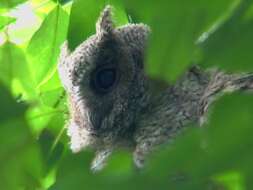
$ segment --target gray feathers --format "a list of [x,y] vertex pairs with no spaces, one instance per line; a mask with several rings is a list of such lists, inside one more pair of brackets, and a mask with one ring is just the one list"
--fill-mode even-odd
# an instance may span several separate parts
[[111,9],[113,9],[109,6],[106,6],[104,10],[102,11],[100,16],[96,24],[96,33],[102,35],[109,35],[113,32],[114,28],[112,20]]
[[149,27],[143,24],[130,24],[117,28],[114,27],[111,15],[111,6],[106,6],[96,24],[96,33],[81,44],[72,52],[69,52],[66,41],[63,45],[59,61],[58,68],[61,81],[68,95],[69,108],[70,112],[70,119],[67,124],[70,141],[70,147],[75,152],[81,151],[87,147],[91,147],[96,150],[97,154],[92,167],[94,170],[101,169],[104,165],[106,160],[113,150],[119,148],[125,148],[133,150],[135,163],[138,167],[142,167],[148,154],[153,151],[161,144],[171,142],[180,131],[191,122],[199,123],[203,119],[209,105],[217,95],[226,90],[234,91],[239,89],[252,88],[252,75],[230,75],[217,71],[209,71],[205,72],[194,66],[172,86],[168,85],[167,89],[155,95],[152,92],[152,86],[150,81],[144,73],[144,59],[145,49],[150,31]]
[[[149,28],[142,24],[138,25],[134,24],[125,26],[120,28],[114,28],[111,16],[111,9],[108,5],[101,14],[96,25],[96,33],[81,44],[71,53],[67,50],[67,42],[63,46],[61,56],[58,66],[58,69],[61,81],[67,92],[69,101],[70,115],[71,119],[68,123],[68,133],[71,138],[71,149],[76,152],[84,148],[89,146],[99,151],[109,148],[120,146],[126,142],[128,144],[133,144],[132,142],[128,142],[129,132],[133,132],[133,124],[138,114],[147,103],[146,99],[146,79],[142,67],[142,61],[147,35]],[[101,70],[109,73],[116,72],[117,76],[117,80],[110,90],[105,94],[97,93],[100,91],[95,89],[92,81],[99,81],[109,76],[100,77],[96,78],[96,74]]]

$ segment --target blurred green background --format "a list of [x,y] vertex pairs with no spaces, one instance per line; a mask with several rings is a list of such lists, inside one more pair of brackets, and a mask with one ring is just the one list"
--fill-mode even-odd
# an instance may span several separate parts
[[130,22],[142,22],[150,25],[152,29],[146,61],[146,71],[150,76],[173,83],[191,64],[198,64],[205,68],[216,67],[232,72],[250,72],[253,68],[253,1],[247,0],[135,0],[0,0],[0,190],[68,190],[133,189],[146,190],[150,189],[195,190],[253,190],[253,96],[249,94],[234,94],[225,96],[212,106],[210,121],[202,128],[194,127],[190,128],[174,142],[173,146],[164,146],[150,158],[146,168],[142,171],[137,171],[133,166],[131,154],[127,152],[119,152],[114,154],[105,169],[100,173],[92,174],[89,169],[89,165],[93,152],[85,152],[73,155],[69,149],[64,124],[68,114],[65,94],[58,77],[56,67],[60,46],[67,38],[72,50],[95,31],[95,23],[99,13],[107,3],[114,6],[114,19],[117,25],[122,25]]

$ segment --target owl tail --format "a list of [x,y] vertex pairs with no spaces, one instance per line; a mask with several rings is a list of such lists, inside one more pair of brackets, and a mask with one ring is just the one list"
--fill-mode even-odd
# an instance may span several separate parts
[[253,90],[253,73],[248,73],[250,74],[245,74],[241,75],[233,76],[233,79],[228,83],[227,88],[227,89],[232,91],[241,90]]
[[253,91],[253,73],[237,74],[226,74],[222,72],[218,71],[215,72],[211,73],[210,79],[209,83],[206,88],[204,94],[201,99],[199,109],[200,118],[200,122],[201,126],[205,121],[206,120],[204,116],[207,111],[210,104],[215,100],[225,93],[240,91]]
[[253,73],[241,74],[226,74],[222,72],[214,72],[211,74],[211,78],[209,83],[205,91],[204,96],[205,98],[217,95],[221,93],[228,92],[233,92],[241,90],[253,90]]

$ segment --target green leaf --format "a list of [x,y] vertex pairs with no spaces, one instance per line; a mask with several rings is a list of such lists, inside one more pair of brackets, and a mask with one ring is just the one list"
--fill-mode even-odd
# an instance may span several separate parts
[[8,91],[0,84],[0,97],[1,101],[0,126],[1,133],[0,144],[0,180],[1,188],[7,190],[13,190],[27,188],[32,188],[34,189],[40,186],[39,180],[41,172],[42,165],[41,163],[39,150],[36,143],[32,138],[28,127],[23,117],[25,110],[23,106],[15,102]]
[[[252,12],[253,2],[246,0],[236,9],[236,14],[232,17],[221,27],[205,41],[201,44],[200,44],[203,51],[203,58],[201,62],[204,67],[208,67],[212,66],[219,67],[231,71],[248,71],[253,70],[253,56],[252,52],[253,46],[253,41],[252,37],[253,29],[253,10]],[[208,33],[205,35],[209,35]]]
[[68,44],[70,49],[73,50],[82,42],[89,36],[94,33],[95,33],[95,26],[96,20],[99,15],[100,10],[101,12],[102,4],[103,4],[101,0],[96,2],[96,6],[90,6],[94,4],[94,0],[84,0],[86,1],[80,0],[75,0],[73,3],[70,14],[70,19],[69,24],[68,35],[67,40],[68,38]]
[[245,188],[245,183],[243,177],[243,175],[239,172],[229,172],[224,174],[223,174],[215,177],[217,182],[219,182],[229,189],[230,190],[244,190]]
[[[106,177],[110,176],[112,178],[118,178],[118,180],[122,179],[123,177],[123,180],[126,176],[129,177],[134,174],[132,156],[133,155],[128,152],[115,152],[117,153],[113,153],[111,157],[108,160],[108,162],[104,169],[98,174],[101,176]],[[125,164],[122,164],[123,163]]]
[[16,19],[14,18],[4,16],[0,16],[0,30],[4,28],[6,26],[16,21]]
[[113,7],[113,19],[116,26],[119,26],[127,24],[129,22],[128,19],[126,11],[126,8],[124,6],[123,0],[105,0],[105,5],[112,5]]
[[12,8],[18,5],[19,4],[20,4],[26,1],[27,0],[1,0],[0,3],[0,8]]
[[10,120],[13,118],[22,116],[26,108],[26,106],[25,105],[21,103],[16,103],[18,102],[14,100],[5,88],[5,86],[4,88],[0,82],[0,91],[1,105],[2,109],[0,109],[0,122],[7,121],[5,120]]
[[234,8],[238,6],[241,0],[224,0],[222,1],[218,0],[210,1],[206,0],[202,1],[198,0],[171,0],[169,1],[163,0],[156,3],[150,0],[148,1],[126,1],[127,9],[130,16],[135,22],[143,22],[150,25],[152,32],[150,39],[150,46],[147,53],[147,71],[151,76],[169,81],[174,80],[186,70],[186,68],[190,66],[198,53],[198,48],[195,43],[199,35],[209,28],[218,21],[225,16],[228,17],[233,13]]
[[[114,19],[117,26],[128,23],[126,12],[127,10],[130,22],[142,22],[150,25],[152,32],[150,39],[150,46],[147,52],[147,70],[153,76],[167,80],[174,80],[188,67],[195,61],[203,66],[220,67],[227,70],[248,71],[252,69],[252,48],[253,5],[250,0],[217,0],[211,1],[189,0],[163,0],[156,2],[149,0],[128,1],[114,0],[75,0],[71,12],[70,24],[68,29],[68,16],[58,4],[47,16],[40,27],[31,40],[26,52],[9,42],[0,46],[0,84],[0,123],[0,189],[7,190],[37,190],[41,189],[60,190],[79,189],[100,190],[122,189],[151,190],[155,189],[164,190],[170,189],[177,190],[185,189],[190,190],[216,190],[220,189],[237,190],[253,189],[253,168],[252,164],[253,154],[253,143],[252,139],[253,127],[253,95],[239,94],[228,95],[216,102],[211,108],[208,122],[201,128],[195,127],[189,128],[175,140],[172,144],[161,147],[161,151],[155,151],[143,171],[134,172],[131,153],[118,152],[110,157],[106,166],[103,171],[93,174],[90,170],[90,163],[93,156],[89,151],[76,154],[64,152],[69,142],[64,126],[67,112],[65,94],[60,82],[56,68],[56,64],[60,45],[65,39],[68,34],[71,50],[95,32],[95,24],[100,12],[107,3],[114,6]],[[33,9],[33,11],[43,10],[41,14],[46,16],[54,1],[64,5],[67,0],[56,0],[50,1],[50,8],[44,4],[44,0],[32,0],[42,5]],[[13,7],[23,0],[0,0],[0,10],[11,11],[9,7]],[[0,29],[8,25],[7,17],[0,17]],[[8,30],[7,36],[11,42],[19,34]],[[29,35],[23,35],[19,38],[28,38],[33,31],[29,28],[23,29],[28,31]],[[31,105],[26,112],[27,106],[22,102],[23,98]],[[26,58],[28,52],[30,57],[29,65]],[[12,93],[18,98],[12,98]]]
[[[29,125],[33,131],[34,134],[38,135],[44,128],[48,127],[48,125],[51,119],[59,115],[62,116],[64,111],[57,109],[41,104],[39,104],[35,106],[30,108],[27,113],[26,116]],[[64,121],[62,117],[61,116],[62,121]],[[58,125],[54,127],[59,127]]]
[[63,88],[60,88],[56,89],[48,91],[43,92],[40,97],[42,102],[43,102],[44,105],[49,106],[55,108],[59,106],[59,104],[63,102],[65,100],[64,95],[65,97],[65,92]]
[[64,148],[63,144],[59,142],[54,146],[55,137],[54,136],[49,130],[46,129],[41,132],[41,133],[38,141],[42,151],[42,156],[44,163],[45,161],[46,171],[44,172],[48,173],[52,168],[56,166],[62,155]]
[[66,37],[68,22],[68,16],[66,12],[58,5],[50,12],[43,22],[41,26],[37,32],[33,36],[29,44],[28,48],[28,52],[31,58],[31,62],[30,64],[33,72],[33,76],[35,77],[37,85],[39,86],[49,80],[56,69],[56,65],[58,56],[60,51],[60,45],[62,44]]
[[127,19],[122,2],[121,0],[115,1],[117,0],[97,0],[99,1],[88,0],[82,1],[84,0],[75,0],[73,3],[70,16],[70,22],[68,32],[68,44],[70,49],[73,50],[81,43],[91,35],[95,33],[95,24],[101,12],[105,6],[105,5],[110,4],[114,6],[115,6],[115,16],[114,18],[116,22],[116,25],[126,24],[127,23]]
[[[149,167],[146,172],[147,177],[149,177],[154,173],[159,173],[159,175],[155,178],[161,183],[169,177],[172,181],[172,186],[190,189],[207,189],[208,185],[212,181],[214,176],[232,171],[241,171],[249,170],[248,166],[253,157],[253,150],[252,152],[253,141],[251,136],[253,119],[252,115],[253,111],[253,97],[249,95],[234,94],[234,95],[226,96],[216,103],[212,112],[210,122],[201,128],[190,129],[176,141],[173,145],[157,155],[154,155],[154,159],[149,163]],[[175,178],[183,179],[181,180],[173,180]]]
[[49,189],[52,190],[66,190],[75,187],[75,189],[84,189],[84,186],[85,187],[90,190],[95,190],[95,186],[91,186],[92,183],[93,185],[95,181],[93,177],[96,177],[90,173],[89,168],[89,163],[91,162],[92,154],[88,152],[77,154],[73,154],[69,152],[68,152],[64,159],[62,160],[60,165],[59,167],[58,174],[56,179],[56,183]]
[[66,103],[65,91],[62,86],[59,79],[58,72],[55,72],[51,78],[45,83],[41,85],[39,89],[40,99],[43,104],[50,107],[55,108],[60,107],[66,109],[65,103]]
[[51,1],[57,2],[63,5],[68,3],[72,1],[73,0],[53,0]]
[[[34,84],[30,74],[30,72],[26,58],[26,57],[22,49],[13,44],[9,42],[8,42],[1,46],[0,49],[0,79],[7,87],[17,94],[28,96],[32,96],[34,93]],[[16,79],[23,86],[21,87],[25,90],[16,90],[13,86],[13,80]]]

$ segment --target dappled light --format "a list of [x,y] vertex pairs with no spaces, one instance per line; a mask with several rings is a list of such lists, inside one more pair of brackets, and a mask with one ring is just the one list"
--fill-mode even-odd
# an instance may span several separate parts
[[[130,189],[147,190],[151,189],[196,190],[253,190],[253,138],[253,93],[247,90],[253,87],[251,82],[239,87],[228,82],[231,88],[224,89],[225,94],[211,105],[206,118],[200,118],[204,121],[187,123],[187,128],[169,143],[163,143],[151,153],[142,169],[136,168],[133,160],[132,147],[128,149],[120,149],[112,153],[101,171],[95,172],[90,169],[95,153],[92,148],[75,154],[70,150],[70,138],[67,134],[67,126],[70,125],[71,111],[68,107],[75,107],[71,101],[74,97],[69,97],[68,86],[64,86],[62,76],[58,74],[57,65],[60,61],[60,53],[64,51],[64,42],[68,41],[69,53],[74,51],[84,41],[96,32],[96,22],[101,12],[107,4],[112,6],[114,27],[135,23],[144,23],[142,30],[146,31],[149,25],[151,31],[143,59],[145,71],[149,79],[156,81],[154,94],[159,94],[163,86],[176,84],[187,71],[195,65],[203,70],[218,69],[227,73],[251,73],[253,68],[253,2],[249,0],[161,0],[156,1],[144,0],[0,0],[0,138],[0,190],[93,190]],[[91,96],[102,97],[112,89],[119,79],[115,68],[111,66],[102,70],[95,70],[93,85],[99,93]],[[111,32],[97,26],[97,30],[101,30],[98,39]],[[137,40],[144,36],[138,35],[132,45],[137,42],[144,46]],[[104,106],[100,111],[105,109],[104,115],[111,114]],[[247,77],[237,79],[238,84]],[[243,91],[229,93],[235,89]],[[113,95],[105,103],[110,103]],[[76,60],[73,55],[69,60]],[[115,51],[122,50],[116,46]]]

